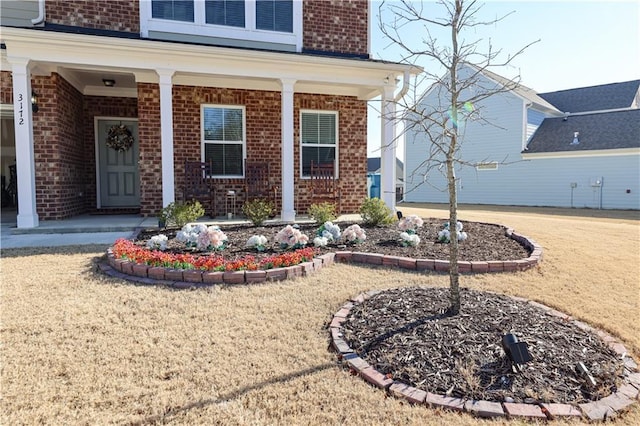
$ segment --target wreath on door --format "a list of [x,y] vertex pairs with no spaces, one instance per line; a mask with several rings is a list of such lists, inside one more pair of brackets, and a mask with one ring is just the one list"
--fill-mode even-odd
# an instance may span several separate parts
[[124,152],[128,150],[132,147],[135,140],[132,134],[130,129],[124,124],[116,125],[110,127],[108,131],[106,143],[107,147],[119,152]]

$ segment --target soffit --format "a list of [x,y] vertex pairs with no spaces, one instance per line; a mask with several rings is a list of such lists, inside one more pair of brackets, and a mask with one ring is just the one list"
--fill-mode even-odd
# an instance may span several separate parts
[[71,34],[54,34],[25,29],[3,28],[3,40],[6,44],[8,58],[25,56],[23,52],[29,52],[28,58],[37,64],[42,63],[72,71],[80,81],[87,81],[84,87],[100,87],[95,85],[96,78],[101,85],[101,76],[105,71],[136,76],[134,81],[157,82],[156,68],[175,70],[174,83],[220,87],[240,87],[261,90],[280,90],[280,79],[297,80],[295,90],[313,93],[344,94],[367,99],[379,94],[386,81],[393,81],[405,72],[418,73],[420,69],[401,64],[310,56],[306,55],[224,48],[210,46],[186,45],[145,40],[134,40]]

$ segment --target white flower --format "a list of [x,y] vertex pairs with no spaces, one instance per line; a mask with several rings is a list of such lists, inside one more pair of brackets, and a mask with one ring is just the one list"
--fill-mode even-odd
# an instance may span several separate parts
[[300,230],[295,228],[290,225],[288,225],[280,231],[278,233],[276,236],[276,241],[284,248],[297,248],[306,246],[308,242],[308,237],[300,232]]
[[[442,229],[438,234],[438,240],[441,242],[445,243],[449,243],[451,239],[451,234],[449,230],[450,229]],[[466,232],[462,232],[458,230],[457,235],[458,241],[465,241],[468,237],[467,233]],[[459,221],[458,224],[460,224],[461,225]]]
[[321,229],[323,229],[322,236],[323,236],[334,242],[339,240],[341,233],[340,227],[339,226],[334,224],[330,221],[326,221],[323,225]]
[[444,242],[448,243],[450,240],[450,232],[448,229],[444,229],[438,232],[438,239],[440,242]]
[[249,238],[246,244],[246,246],[250,248],[254,248],[259,251],[263,251],[264,250],[268,240],[265,236],[261,235],[253,235],[253,236]]
[[205,224],[198,224],[194,225],[186,224],[176,235],[176,240],[183,243],[188,247],[197,245],[198,237],[201,233],[206,232],[207,228]]
[[342,236],[347,242],[356,243],[362,242],[366,240],[366,235],[364,231],[359,225],[355,224],[350,226],[344,231]]
[[417,246],[420,242],[420,239],[417,234],[411,234],[407,232],[403,232],[399,235],[402,240],[402,244],[406,246],[410,246],[413,247]]
[[327,245],[328,243],[328,239],[324,237],[320,236],[318,236],[314,238],[313,242],[314,246],[319,247],[323,247]]
[[216,249],[219,250],[224,249],[226,243],[228,238],[225,233],[221,231],[219,227],[215,226],[206,227],[205,225],[204,230],[200,231],[197,236],[196,247],[200,250]]
[[423,220],[419,216],[415,215],[410,215],[402,218],[398,224],[398,228],[403,231],[409,231],[416,232],[418,228],[423,227]]
[[155,249],[163,251],[166,250],[167,246],[168,238],[166,235],[162,234],[158,234],[150,238],[147,242],[146,247],[150,249]]

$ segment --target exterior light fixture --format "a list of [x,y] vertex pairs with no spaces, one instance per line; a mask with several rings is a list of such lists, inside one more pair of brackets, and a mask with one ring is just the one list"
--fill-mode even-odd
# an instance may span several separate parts
[[37,103],[38,97],[38,96],[36,92],[32,90],[31,98],[32,110],[33,113],[37,113],[39,109],[39,107]]
[[108,87],[112,87],[115,86],[115,80],[111,79],[102,79],[104,86]]

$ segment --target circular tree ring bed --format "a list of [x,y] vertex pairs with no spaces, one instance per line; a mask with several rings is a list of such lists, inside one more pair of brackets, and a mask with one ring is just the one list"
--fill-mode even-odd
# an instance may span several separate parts
[[[520,298],[465,289],[461,291],[461,315],[446,316],[449,290],[445,288],[408,288],[362,293],[341,308],[330,323],[331,343],[344,365],[372,384],[412,403],[468,412],[481,417],[503,416],[548,419],[565,416],[601,420],[612,417],[635,402],[640,388],[640,375],[633,359],[628,356],[626,348],[612,337],[549,307]],[[502,337],[511,332],[528,344],[533,360],[515,369],[501,345]],[[586,372],[578,367],[580,363],[586,367]]]

